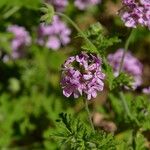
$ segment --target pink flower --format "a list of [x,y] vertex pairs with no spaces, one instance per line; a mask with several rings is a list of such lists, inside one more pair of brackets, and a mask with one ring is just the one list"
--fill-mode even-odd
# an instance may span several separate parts
[[12,54],[11,53],[12,58],[16,59],[24,56],[25,52],[25,47],[30,45],[31,43],[31,38],[29,34],[24,27],[23,27],[16,25],[13,25],[9,26],[7,30],[9,30],[7,31],[13,33],[14,37],[11,42]]
[[104,84],[103,82],[105,75],[102,73],[101,68],[101,59],[94,55],[93,54],[81,53],[81,54],[74,56],[69,57],[65,62],[62,67],[62,72],[61,85],[63,90],[63,94],[67,97],[69,97],[73,94],[74,98],[78,98],[80,96],[86,96],[88,100],[97,96],[97,92],[99,91],[103,91]]
[[123,6],[121,10],[119,12],[119,16],[120,14],[121,18],[125,24],[125,26],[135,28],[139,25],[145,26],[149,28],[150,30],[150,1],[148,0],[134,1],[136,0],[123,0]]
[[41,24],[38,29],[38,36],[37,43],[42,46],[44,46],[48,48],[54,50],[58,50],[63,44],[64,46],[67,45],[70,41],[70,37],[71,31],[64,22],[61,21],[58,17],[59,16],[54,16],[52,23],[49,25],[47,25]]
[[[143,66],[138,59],[133,56],[129,51],[125,56],[123,65],[122,70],[130,75],[134,78],[133,88],[136,88],[141,85],[142,81],[142,72]],[[117,76],[118,76],[118,75],[120,64],[122,58],[123,52],[125,50],[121,49],[119,49],[113,54],[109,54],[108,56],[108,60],[112,67],[113,67],[114,71],[114,75]]]

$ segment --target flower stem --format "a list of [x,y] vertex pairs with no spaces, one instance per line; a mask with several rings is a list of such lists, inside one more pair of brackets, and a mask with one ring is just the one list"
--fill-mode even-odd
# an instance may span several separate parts
[[84,98],[83,97],[84,106],[85,104],[85,109],[87,113],[89,122],[94,133],[95,133],[95,131],[93,123],[91,118],[90,113],[88,106],[88,103],[86,99]]
[[125,56],[129,46],[131,40],[133,35],[133,30],[134,32],[133,28],[125,44],[124,50],[121,60],[119,70],[119,75],[121,73],[124,61]]
[[[120,74],[122,71],[122,69],[124,61],[125,56],[129,46],[131,38],[133,31],[134,30],[132,30],[125,44],[124,52],[123,53],[120,64],[119,71],[118,73]],[[128,105],[124,96],[123,92],[119,92],[119,95],[120,97],[125,110],[129,118],[132,120],[132,114],[130,112]]]
[[139,126],[139,121],[133,116],[132,115],[129,108],[125,98],[123,92],[119,92],[119,95],[121,99],[123,105],[128,117],[129,117],[130,120],[135,121],[136,125]]
[[71,25],[72,23],[72,25],[79,33],[91,47],[93,51],[98,52],[96,47],[95,46],[87,37],[77,25],[75,22],[66,15],[62,13],[58,12],[55,12],[55,14],[66,19]]
[[122,101],[122,103],[127,114],[130,119],[132,120],[132,115],[129,109],[128,105],[124,96],[123,92],[119,92],[120,97]]

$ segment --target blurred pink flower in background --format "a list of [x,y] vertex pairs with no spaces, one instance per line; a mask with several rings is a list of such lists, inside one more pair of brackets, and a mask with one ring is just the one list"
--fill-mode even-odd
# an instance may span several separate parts
[[58,16],[54,16],[52,23],[49,25],[40,24],[39,28],[38,29],[38,36],[37,43],[42,46],[44,46],[50,49],[54,50],[58,50],[61,46],[61,45],[65,46],[66,45],[70,42],[70,39],[71,31],[64,22],[60,20]]
[[25,28],[17,25],[12,25],[8,27],[7,31],[13,33],[14,36],[11,41],[11,46],[12,50],[11,57],[15,59],[19,58],[24,56],[26,52],[25,49],[27,45],[28,47],[31,43],[31,38],[28,32]]
[[[136,88],[142,84],[142,74],[143,66],[140,61],[129,52],[127,52],[124,59],[122,70],[130,75],[134,78],[133,88]],[[124,49],[119,49],[113,54],[109,54],[108,56],[108,60],[111,66],[113,67],[115,77],[116,76],[118,76],[119,69],[121,60],[123,55]]]

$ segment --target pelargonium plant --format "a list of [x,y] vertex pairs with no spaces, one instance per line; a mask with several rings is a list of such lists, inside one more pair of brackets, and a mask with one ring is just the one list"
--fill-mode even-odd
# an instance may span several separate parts
[[54,16],[53,19],[52,23],[48,25],[42,24],[41,23],[38,29],[38,37],[37,42],[39,45],[44,46],[50,49],[54,50],[58,50],[61,46],[62,45],[67,45],[70,41],[70,37],[71,31],[64,22],[60,20],[58,16]]
[[150,30],[150,4],[149,0],[137,0],[139,1],[131,0],[123,0],[123,6],[120,10],[119,13],[121,17],[121,18],[125,24],[125,26],[135,28],[139,25],[145,26],[149,28]]
[[[141,85],[142,81],[142,73],[143,67],[140,61],[136,58],[129,52],[127,52],[124,58],[124,62],[122,67],[122,71],[126,72],[127,73],[132,76],[134,80],[133,87],[134,89]],[[124,49],[119,49],[113,54],[109,54],[108,56],[108,60],[112,67],[113,67],[115,77],[116,76],[120,75],[119,74],[120,65],[121,61],[124,51]]]
[[12,25],[8,27],[7,31],[12,33],[14,37],[12,38],[11,43],[11,50],[12,48],[11,57],[14,59],[16,59],[24,56],[26,52],[26,49],[25,48],[31,44],[31,38],[28,31],[25,31],[27,30],[23,27],[16,25]]
[[69,57],[65,62],[62,67],[62,76],[61,83],[63,91],[63,93],[66,97],[70,97],[72,95],[76,98],[80,97],[81,96],[85,96],[89,101],[91,98],[95,98],[97,96],[97,92],[102,91],[103,91],[104,86],[104,82],[103,81],[105,77],[105,75],[102,71],[101,68],[102,60],[95,55],[82,52],[81,54]]
[[[73,20],[66,15],[60,12],[53,12],[54,14],[62,17],[72,24],[79,33],[80,37],[84,39],[84,44],[81,48],[87,52],[82,52],[74,56],[70,56],[64,63],[62,66],[62,72],[61,79],[60,83],[65,97],[71,97],[78,98],[82,97],[90,124],[91,124],[91,129],[93,129],[92,136],[96,135],[94,127],[88,107],[88,100],[95,98],[99,92],[103,91],[104,86],[105,73],[106,74],[108,79],[106,83],[110,86],[118,84],[119,76],[126,78],[126,76],[121,76],[123,72],[127,73],[134,78],[133,88],[136,88],[141,85],[142,81],[142,71],[143,67],[139,60],[133,56],[130,52],[127,52],[130,43],[131,37],[131,33],[125,44],[125,48],[117,50],[114,54],[110,54],[107,61],[104,53],[102,53],[102,49],[97,46],[96,42],[103,45],[107,44],[112,43],[112,39],[111,39],[104,43],[104,38],[102,38],[102,42],[99,42],[99,39],[94,37],[92,41],[76,24]],[[139,113],[138,110],[142,113],[141,109],[144,109],[138,106],[131,107],[132,103],[127,101],[122,89],[116,86],[113,90],[108,89],[108,97],[114,97],[111,99],[115,100],[115,96],[119,97],[116,102],[113,102],[110,104],[114,110],[114,115],[115,113],[122,118],[128,119],[122,122],[125,123],[128,121],[128,125],[132,128],[131,147],[135,147],[137,141],[136,137],[141,128],[141,124],[140,123],[142,119],[137,117]],[[148,22],[149,18],[147,18],[148,4],[144,0],[139,2],[132,0],[124,0],[123,3],[124,7],[120,10],[120,14],[124,21],[127,27],[135,27],[140,24],[148,27]],[[62,35],[64,28],[61,27],[61,23],[58,23],[59,18],[55,15],[52,25],[46,26],[47,28],[42,28],[39,33],[39,44],[44,45],[52,49],[59,49],[60,45],[64,45],[62,40],[66,39]],[[77,129],[81,129],[83,134],[90,139],[88,135],[80,126],[76,125],[72,125],[72,121],[67,121],[67,115],[61,115],[64,122],[66,128],[69,128],[69,136],[71,134],[71,138],[68,140],[68,136],[62,140],[64,144],[64,141],[69,141],[70,146],[71,144],[81,146],[81,145],[85,146],[85,138],[81,136],[78,139],[76,135],[80,135],[78,131],[72,132],[71,131],[74,127]],[[86,1],[79,0],[75,0],[75,4],[78,8],[82,10],[93,4],[97,4],[101,1],[84,0]],[[128,79],[122,82],[121,86],[126,87],[126,83],[130,86],[130,82]],[[64,33],[68,40],[70,33],[69,30]],[[76,141],[81,141],[82,137],[84,142],[77,144]],[[98,144],[91,145],[90,142],[87,143],[92,146],[92,148]],[[142,114],[143,119],[146,116],[144,112],[144,115]],[[115,111],[115,105],[117,105],[117,109]],[[111,149],[110,148],[101,148],[104,149]],[[102,69],[106,72],[103,73]],[[56,18],[56,24],[54,23]],[[95,27],[95,31],[98,31]],[[98,58],[100,54],[101,58]],[[102,66],[102,60],[104,64]],[[60,134],[61,138],[62,138],[62,134]],[[99,146],[97,149],[101,149]],[[113,69],[114,71],[114,76],[113,73]],[[145,126],[147,127],[147,123]]]
[[83,10],[92,5],[96,5],[100,3],[102,1],[100,0],[75,0],[75,2],[74,2],[76,7],[81,10]]

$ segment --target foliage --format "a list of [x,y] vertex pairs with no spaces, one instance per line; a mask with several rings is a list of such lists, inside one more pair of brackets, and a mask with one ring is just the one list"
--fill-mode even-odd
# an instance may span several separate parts
[[82,120],[72,118],[71,115],[67,115],[67,114],[62,113],[59,115],[60,119],[58,120],[57,121],[59,126],[56,130],[55,133],[52,133],[51,137],[55,137],[56,140],[60,140],[61,147],[64,149],[81,150],[88,150],[92,149],[97,150],[99,149],[104,150],[108,149],[113,150],[115,150],[116,145],[115,140],[114,140],[112,135],[110,134],[105,134],[107,133],[100,131],[101,132],[92,133],[94,132],[81,121]]
[[[134,118],[133,120],[128,118],[127,114],[126,113],[122,113],[124,112],[124,108],[122,106],[122,101],[120,100],[121,98],[112,94],[111,95],[110,93],[109,98],[111,102],[112,107],[116,117],[117,117],[118,122],[122,122],[130,124],[130,126],[132,126],[141,129],[142,131],[149,130],[150,128],[149,123],[150,121],[149,112],[150,114],[149,101],[146,97],[138,96],[134,97],[134,95],[130,94],[126,95],[125,98],[127,102],[128,106],[133,118]],[[121,107],[118,107],[119,106]]]
[[127,88],[132,88],[132,84],[133,80],[132,77],[127,74],[122,72],[123,73],[121,73],[113,80],[112,85],[110,88],[111,90],[114,89],[119,88],[123,88],[125,86]]
[[[26,140],[25,137],[30,135],[31,134],[35,135],[33,139],[31,135],[30,139],[28,139],[32,141],[33,145],[37,137],[42,137],[44,133],[43,133],[42,129],[46,131],[51,125],[52,127],[54,123],[53,120],[57,117],[57,113],[61,110],[63,109],[63,107],[61,103],[60,98],[55,95],[52,95],[48,97],[44,97],[43,95],[36,93],[32,94],[32,96],[25,96],[18,98],[17,99],[8,97],[6,94],[1,96],[0,99],[0,103],[1,105],[0,110],[1,118],[0,123],[1,121],[0,130],[1,130],[0,134],[2,138],[0,140],[0,147],[3,148],[7,148],[7,145],[12,145],[13,148],[15,146],[10,143],[12,138],[14,142],[19,144],[20,146],[21,142],[23,145],[22,141]],[[38,144],[42,146],[42,142]],[[42,127],[41,129],[41,125],[42,123]],[[26,141],[27,143],[30,141]]]
[[[106,49],[116,43],[120,42],[121,41],[117,38],[119,37],[114,37],[110,38],[105,35],[105,30],[101,24],[100,23],[96,23],[96,24],[91,25],[89,29],[86,32],[85,30],[85,34],[90,41],[95,45],[98,51],[101,56],[104,56],[105,52]],[[82,48],[88,50],[89,50],[90,46],[89,48],[88,45],[84,44]]]

